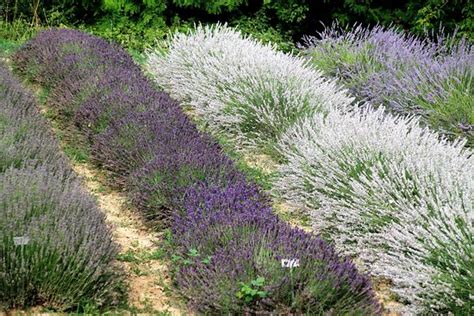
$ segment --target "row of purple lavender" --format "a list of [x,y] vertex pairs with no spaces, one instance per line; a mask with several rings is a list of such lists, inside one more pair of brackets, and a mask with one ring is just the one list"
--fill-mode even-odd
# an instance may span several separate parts
[[65,157],[60,151],[59,145],[47,124],[40,113],[34,98],[13,76],[6,65],[0,64],[0,310],[13,308],[39,305],[57,310],[68,310],[72,308],[81,311],[81,305],[86,302],[97,306],[115,304],[121,299],[118,289],[122,280],[113,265],[119,248],[112,240],[111,231],[92,197],[81,188],[81,183],[71,170]]

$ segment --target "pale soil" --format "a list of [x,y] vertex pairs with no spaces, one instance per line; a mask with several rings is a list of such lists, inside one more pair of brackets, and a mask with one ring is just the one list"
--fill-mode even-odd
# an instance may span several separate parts
[[398,311],[403,308],[403,304],[402,304],[392,299],[392,293],[390,290],[390,281],[386,280],[373,280],[373,284],[375,291],[376,296],[383,305],[384,308],[383,315],[390,316],[394,316],[403,315]]
[[168,263],[161,259],[148,259],[146,255],[160,251],[159,245],[162,240],[162,235],[153,231],[145,226],[140,218],[128,206],[124,194],[103,186],[100,173],[89,165],[82,163],[73,165],[73,169],[83,180],[85,186],[97,199],[99,207],[104,213],[109,223],[113,225],[113,238],[121,246],[121,254],[129,254],[137,259],[131,262],[123,261],[122,264],[125,270],[129,287],[128,293],[130,306],[152,313],[161,312],[167,312],[171,315],[177,315],[188,314],[183,305],[178,303],[171,290],[171,280],[168,273]]

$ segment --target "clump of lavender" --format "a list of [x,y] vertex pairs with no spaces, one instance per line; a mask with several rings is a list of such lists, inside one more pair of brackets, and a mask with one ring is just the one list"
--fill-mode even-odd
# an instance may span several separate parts
[[175,150],[171,150],[161,154],[157,154],[150,162],[130,176],[128,186],[132,201],[146,211],[146,216],[151,219],[168,222],[172,218],[169,212],[181,209],[187,198],[184,194],[185,190],[196,183],[202,182],[209,186],[225,187],[244,177],[236,170],[232,161],[221,153],[220,148],[214,143],[207,143],[198,138],[194,142],[186,144],[190,147]]
[[33,40],[26,43],[13,57],[14,64],[17,71],[34,81],[41,84],[46,88],[50,90],[48,104],[57,108],[59,113],[68,117],[72,116],[89,96],[95,92],[104,91],[101,87],[101,81],[106,77],[111,83],[116,79],[123,79],[124,75],[116,78],[116,73],[111,77],[103,76],[106,72],[115,67],[128,70],[126,74],[129,78],[140,76],[140,69],[126,52],[117,46],[97,37],[76,30],[62,29],[52,29],[39,33]]
[[[184,294],[190,298],[193,305],[202,311],[210,313],[216,312],[237,313],[244,311],[252,313],[262,312],[323,314],[329,312],[337,314],[351,313],[372,315],[380,312],[380,307],[375,299],[368,278],[359,274],[350,259],[338,257],[331,246],[319,238],[298,229],[292,228],[273,215],[267,202],[252,185],[241,182],[223,189],[217,187],[199,186],[188,189],[184,212],[178,215],[173,228],[176,236],[175,245],[183,263],[179,270],[177,281]],[[282,267],[281,259],[297,259],[300,265],[292,268]],[[245,289],[255,290],[256,295],[249,295]]]
[[390,116],[381,109],[375,111],[367,109],[357,109],[347,115],[334,111],[325,116],[321,115],[306,119],[288,131],[280,142],[280,150],[288,162],[280,167],[280,176],[274,187],[288,200],[306,206],[311,215],[315,231],[334,242],[338,250],[347,255],[358,256],[361,262],[372,274],[387,277],[393,281],[393,289],[400,297],[408,302],[407,308],[411,313],[423,311],[468,314],[471,309],[473,278],[471,269],[473,257],[472,240],[474,233],[472,216],[474,212],[474,154],[464,147],[465,141],[451,143],[446,140],[439,140],[437,134],[419,126],[417,120]]
[[465,39],[455,43],[454,37],[440,36],[434,40],[424,39],[378,26],[370,29],[357,26],[351,29],[342,29],[335,24],[315,37],[305,38],[305,51],[315,66],[327,75],[340,79],[359,100],[370,101],[374,106],[382,105],[390,110],[400,114],[412,114],[419,115],[422,122],[452,139],[458,136],[467,137],[469,146],[474,145],[474,85],[473,81],[474,49]]
[[27,161],[31,164],[33,160],[38,164],[49,164],[53,161],[55,165],[60,165],[64,163],[63,156],[57,152],[58,144],[52,138],[51,133],[42,119],[35,104],[33,96],[25,91],[18,81],[12,76],[8,69],[4,65],[0,64],[0,174],[11,166],[16,167],[20,167]]
[[4,66],[0,64],[0,307],[6,309],[38,305],[63,311],[77,308],[83,301],[100,306],[116,304],[121,296],[119,288],[122,278],[113,262],[118,250],[103,214],[99,211],[93,199],[81,188],[81,184],[67,164],[66,159],[60,152],[59,146],[39,112],[32,95],[28,93]]
[[[54,38],[44,33],[39,40],[32,40],[16,58],[22,73],[34,73],[35,68],[40,69],[34,77],[48,86],[56,87],[50,102],[56,102],[62,119],[72,118],[79,130],[88,136],[94,157],[94,161],[112,173],[116,184],[126,190],[131,200],[148,219],[156,219],[172,226],[177,247],[176,256],[181,258],[190,252],[196,257],[195,246],[208,256],[200,264],[213,261],[219,269],[205,265],[188,267],[186,261],[180,261],[177,282],[197,309],[204,312],[240,312],[251,310],[256,312],[278,310],[304,312],[356,311],[367,314],[377,314],[380,308],[374,297],[369,281],[355,269],[348,259],[339,258],[325,242],[282,223],[270,212],[265,195],[248,183],[216,142],[205,133],[201,133],[182,111],[166,94],[157,92],[141,73],[135,71],[135,65],[129,65],[123,54],[103,51],[117,49],[88,36],[72,33],[71,37],[78,42],[68,40],[67,31]],[[301,256],[304,261],[304,270],[295,273],[296,281],[285,276],[278,260],[285,255]],[[50,49],[55,56],[43,62],[30,53]],[[251,285],[265,288],[254,296],[246,281]],[[75,47],[72,57],[63,51]],[[267,285],[257,274],[268,277]],[[219,302],[211,303],[214,297],[223,298]],[[231,282],[229,286],[218,286],[223,282]],[[202,284],[207,279],[215,284]],[[96,56],[93,45],[99,46]],[[49,78],[43,74],[55,73]],[[57,29],[51,34],[62,33]],[[238,268],[246,264],[248,269]],[[231,237],[227,232],[236,232]]]
[[58,310],[66,310],[76,307],[80,302],[87,301],[100,305],[117,304],[118,297],[116,291],[120,277],[114,270],[113,261],[118,251],[117,247],[113,242],[103,214],[98,210],[94,200],[83,191],[78,180],[71,176],[69,171],[51,171],[46,167],[29,168],[9,169],[0,175],[0,266],[0,305],[6,308],[29,306],[38,304]]
[[319,71],[306,67],[307,62],[302,58],[276,51],[272,46],[262,44],[256,40],[244,36],[238,31],[222,25],[207,27],[200,26],[188,34],[175,34],[170,41],[168,54],[163,55],[160,50],[149,52],[147,68],[157,82],[173,97],[191,107],[194,113],[208,121],[208,127],[213,133],[231,135],[239,145],[253,147],[267,145],[271,147],[276,139],[290,126],[299,119],[310,115],[315,112],[337,107],[343,107],[352,101],[334,81],[323,78]]

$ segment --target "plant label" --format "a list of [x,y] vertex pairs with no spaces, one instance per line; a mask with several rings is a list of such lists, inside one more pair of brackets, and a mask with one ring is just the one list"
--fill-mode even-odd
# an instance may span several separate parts
[[14,237],[13,239],[15,247],[16,246],[26,245],[28,244],[30,240],[28,236],[20,236],[18,237]]
[[281,266],[284,268],[293,268],[298,267],[300,266],[299,259],[281,259]]

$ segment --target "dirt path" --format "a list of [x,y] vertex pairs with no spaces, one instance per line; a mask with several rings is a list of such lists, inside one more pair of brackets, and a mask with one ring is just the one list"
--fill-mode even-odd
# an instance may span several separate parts
[[99,207],[105,214],[109,223],[113,225],[113,236],[115,240],[122,248],[119,257],[124,266],[129,284],[129,304],[132,309],[137,309],[141,312],[148,313],[160,313],[171,315],[179,315],[188,314],[182,304],[178,304],[171,290],[171,282],[166,261],[163,257],[164,253],[160,245],[164,235],[152,231],[145,226],[142,221],[128,205],[124,194],[113,190],[105,186],[102,175],[87,163],[73,163],[73,169],[83,180],[84,185],[97,199]]

